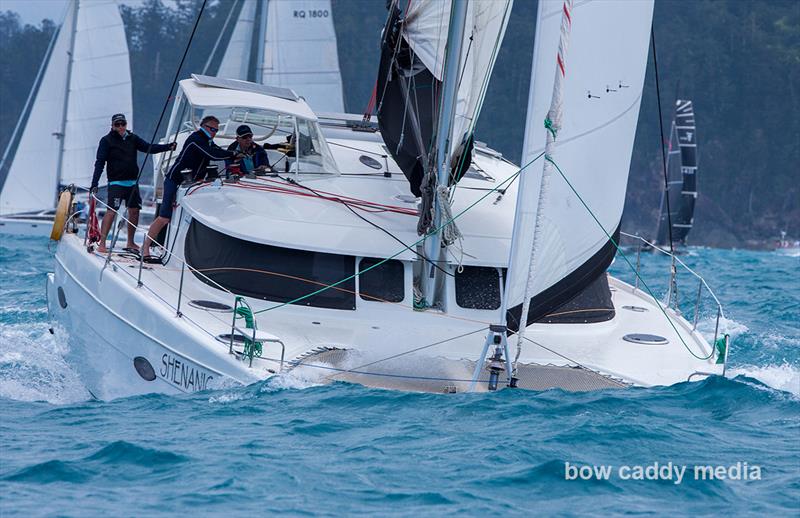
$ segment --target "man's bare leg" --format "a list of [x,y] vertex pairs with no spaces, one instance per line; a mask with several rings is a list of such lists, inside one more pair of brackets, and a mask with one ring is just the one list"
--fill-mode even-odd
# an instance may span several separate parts
[[150,255],[150,247],[152,242],[155,238],[160,232],[170,221],[171,219],[160,216],[158,216],[153,222],[150,226],[142,247],[142,254],[146,256]]
[[105,213],[101,224],[100,239],[97,251],[100,253],[107,253],[106,240],[114,219],[116,212],[108,207]]
[[126,248],[138,250],[140,248],[135,244],[134,240],[136,228],[138,225],[139,217],[140,213],[140,209],[136,208],[128,208],[128,219],[129,221],[127,225],[127,239]]

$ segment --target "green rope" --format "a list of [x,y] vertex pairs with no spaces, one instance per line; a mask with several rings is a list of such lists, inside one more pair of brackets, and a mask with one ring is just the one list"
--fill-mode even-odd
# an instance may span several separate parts
[[557,133],[552,121],[548,116],[544,120],[544,126],[551,134],[554,140],[556,139],[556,133]]
[[576,196],[616,249],[620,255],[628,265],[653,299],[658,307],[667,319],[670,325],[676,333],[684,346],[690,354],[699,360],[707,360],[713,357],[715,351],[713,346],[708,356],[702,357],[695,354],[689,347],[660,303],[655,295],[644,280],[639,274],[631,262],[616,242],[597,218],[593,212],[579,194],[560,168],[551,157],[546,155],[544,159],[553,165]]
[[[244,302],[243,297],[237,296],[235,300],[235,312],[236,318],[243,318],[245,321],[245,327],[248,329],[255,329],[255,318],[252,311],[246,305],[239,305],[240,302]],[[248,358],[261,357],[262,355],[262,342],[254,341],[244,335],[244,344],[242,356],[242,359]]]
[[333,284],[325,286],[312,292],[289,301],[253,312],[257,314],[277,309],[292,304],[296,303],[338,286],[360,275],[380,266],[390,260],[398,256],[407,250],[421,243],[431,235],[439,231],[460,217],[469,210],[495,192],[499,190],[506,184],[514,180],[522,171],[544,155],[543,151],[515,173],[496,186],[460,212],[431,232],[418,240],[409,246],[402,249],[396,253],[368,267],[342,279]]

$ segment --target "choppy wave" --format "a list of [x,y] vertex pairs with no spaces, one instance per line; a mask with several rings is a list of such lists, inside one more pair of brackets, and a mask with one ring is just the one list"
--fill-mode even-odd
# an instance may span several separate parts
[[734,368],[730,370],[729,376],[744,376],[756,379],[768,386],[778,390],[791,393],[795,396],[800,397],[800,367],[795,366],[785,363],[781,365],[759,366],[747,365]]
[[[178,396],[149,395],[95,402],[63,357],[69,352],[65,335],[49,333],[43,292],[44,274],[50,266],[44,245],[21,240],[0,242],[0,491],[0,515],[175,514],[401,515],[578,514],[642,514],[675,507],[696,514],[751,512],[778,516],[798,512],[797,459],[800,455],[800,331],[795,316],[800,296],[785,284],[796,268],[796,260],[769,253],[734,252],[694,248],[684,259],[705,274],[727,309],[718,329],[732,338],[728,376],[665,387],[599,391],[585,393],[506,391],[490,394],[424,394],[372,389],[340,382],[326,383],[326,370],[302,367],[248,387],[222,383],[205,392]],[[765,467],[764,481],[640,482],[565,480],[565,462],[610,465],[663,463],[733,465],[740,461]],[[717,319],[705,313],[697,327],[711,339]]]

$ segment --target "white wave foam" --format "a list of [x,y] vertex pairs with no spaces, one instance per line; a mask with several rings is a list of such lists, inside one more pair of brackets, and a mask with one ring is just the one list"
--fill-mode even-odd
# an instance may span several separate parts
[[279,374],[272,377],[261,388],[261,392],[271,392],[288,389],[301,390],[322,385],[325,381],[324,378],[331,372],[321,369],[301,366],[286,373]]
[[797,397],[800,397],[800,368],[785,363],[781,365],[761,366],[744,366],[731,369],[728,374],[732,377],[743,375],[756,379],[772,388],[782,391],[790,393]]
[[[718,335],[721,336],[725,334],[729,334],[731,339],[732,340],[741,335],[749,332],[749,328],[746,325],[725,317],[721,317],[719,321],[719,326]],[[697,328],[708,340],[713,340],[716,324],[716,317],[699,320]]]
[[22,401],[45,401],[56,404],[65,404],[87,400],[90,396],[76,372],[72,370],[63,357],[68,351],[66,333],[58,328],[55,335],[49,333],[47,324],[42,323],[34,324],[0,325],[0,397]]

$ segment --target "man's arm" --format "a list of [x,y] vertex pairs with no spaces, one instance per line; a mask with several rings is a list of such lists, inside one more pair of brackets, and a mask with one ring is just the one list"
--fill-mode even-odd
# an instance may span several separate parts
[[254,159],[255,167],[265,166],[269,167],[270,165],[269,161],[268,156],[264,148],[259,146],[256,151]]
[[104,136],[99,142],[96,157],[93,176],[91,184],[91,188],[97,188],[108,156],[108,145]]
[[173,143],[161,144],[149,143],[137,135],[134,135],[136,144],[137,151],[153,154],[157,154],[174,149],[175,144]]

